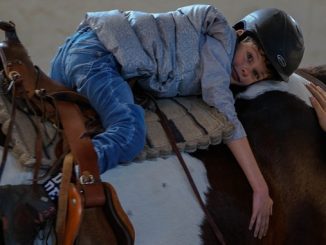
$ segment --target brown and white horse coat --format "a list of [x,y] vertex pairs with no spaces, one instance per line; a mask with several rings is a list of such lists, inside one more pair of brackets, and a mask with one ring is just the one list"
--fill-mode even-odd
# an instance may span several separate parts
[[[321,130],[309,101],[309,94],[303,85],[306,81],[294,75],[289,83],[280,83],[266,82],[252,86],[245,92],[237,96],[236,107],[263,173],[267,180],[274,203],[273,215],[267,236],[261,240],[255,239],[248,229],[251,212],[252,191],[242,171],[225,145],[212,146],[209,150],[198,151],[192,155],[183,154],[202,196],[220,228],[228,244],[326,244],[326,238],[326,136]],[[164,159],[160,158],[153,161],[134,162],[108,171],[101,176],[103,180],[111,183],[116,189],[123,206],[133,223],[136,233],[136,244],[146,245],[153,244],[217,244],[201,209],[175,156],[171,156]],[[7,164],[1,184],[17,184],[31,180],[31,175],[11,158],[11,162]]]

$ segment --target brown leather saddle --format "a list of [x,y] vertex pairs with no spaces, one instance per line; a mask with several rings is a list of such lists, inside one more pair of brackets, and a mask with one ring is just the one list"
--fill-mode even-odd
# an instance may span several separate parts
[[[6,94],[12,105],[11,122],[9,128],[13,126],[15,118],[15,111],[19,105],[24,105],[28,112],[39,118],[35,122],[36,130],[40,130],[41,118],[53,122],[59,130],[63,143],[60,151],[64,156],[63,166],[64,176],[61,185],[56,226],[58,244],[72,244],[77,241],[81,244],[88,239],[89,228],[87,224],[96,222],[97,217],[105,217],[98,229],[106,229],[102,233],[110,234],[112,244],[133,244],[135,236],[133,226],[121,206],[116,193],[112,185],[101,181],[97,162],[97,156],[94,150],[90,137],[94,133],[98,132],[99,125],[97,115],[85,98],[53,81],[38,68],[33,63],[17,35],[14,23],[10,22],[0,21],[0,29],[5,32],[5,40],[0,43],[0,82],[2,93]],[[41,135],[37,141],[35,152],[36,163],[35,163],[33,184],[37,183],[42,151],[42,140]],[[6,162],[6,156],[9,148],[10,134],[9,130],[6,139],[0,170],[0,179]],[[92,132],[85,125],[90,119],[96,122]],[[93,241],[100,239],[97,231]],[[73,167],[79,169],[77,174],[72,172]]]

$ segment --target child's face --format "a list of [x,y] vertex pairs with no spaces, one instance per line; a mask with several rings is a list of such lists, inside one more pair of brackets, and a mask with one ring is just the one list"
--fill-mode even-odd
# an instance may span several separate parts
[[241,41],[237,46],[232,64],[231,83],[243,86],[247,86],[256,82],[267,78],[269,73],[265,63],[265,57],[261,53],[257,46],[253,42],[249,41]]

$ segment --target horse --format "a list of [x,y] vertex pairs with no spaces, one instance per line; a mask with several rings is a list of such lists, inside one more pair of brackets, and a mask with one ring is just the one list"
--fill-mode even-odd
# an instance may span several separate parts
[[[208,194],[208,205],[214,212],[216,218],[219,222],[221,230],[228,244],[323,244],[326,240],[326,199],[325,195],[326,183],[326,155],[324,150],[326,142],[325,133],[320,128],[314,111],[306,97],[304,101],[289,91],[273,90],[264,92],[260,95],[250,99],[245,95],[236,100],[236,106],[239,117],[245,128],[251,145],[260,167],[267,181],[274,201],[273,214],[267,236],[260,241],[253,238],[247,227],[250,217],[251,192],[248,184],[236,162],[226,147],[222,145],[214,147],[207,152],[198,152],[193,155],[202,160],[206,167],[212,190]],[[320,78],[325,69],[325,65],[313,68],[301,70]],[[206,244],[212,244],[207,224],[203,223],[203,237]],[[306,88],[302,86],[302,91]]]
[[[224,237],[226,244],[323,244],[326,240],[326,203],[325,190],[326,184],[325,173],[325,163],[326,157],[324,148],[326,143],[325,132],[322,131],[309,101],[309,94],[305,86],[308,81],[301,76],[297,74],[293,75],[288,83],[267,81],[252,86],[241,92],[235,91],[237,112],[246,130],[250,142],[260,167],[267,181],[274,201],[273,214],[267,236],[261,240],[254,238],[248,227],[251,213],[252,191],[241,169],[231,153],[225,145],[221,144],[213,146],[206,150],[198,150],[187,157],[187,161],[192,169],[206,201],[207,206],[218,225]],[[166,228],[165,233],[155,233],[162,243],[156,241],[159,244],[217,244],[211,229],[204,215],[196,221],[189,219],[191,206],[182,208],[177,204],[175,208],[180,215],[178,219],[180,226],[172,226],[173,222],[169,222],[170,228],[166,227],[162,208],[166,205],[164,197],[172,196],[178,199],[178,194],[164,194],[159,199],[163,204],[158,205],[157,196],[164,188],[159,188],[160,184],[172,187],[168,176],[172,175],[174,170],[166,161],[163,169],[156,170],[161,174],[155,176],[155,180],[151,182],[145,181],[154,175],[154,171],[148,169],[151,163],[146,162],[123,167],[108,172],[104,175],[113,182],[129,213],[136,216],[136,210],[141,213],[140,217],[132,218],[137,229],[141,232],[139,244],[150,244],[155,243],[155,238],[148,230],[152,227],[159,227],[160,219],[163,224],[158,230]],[[152,187],[146,196],[136,197],[127,197],[136,190],[140,190],[143,185]],[[147,226],[138,221],[144,219],[141,215],[146,215],[146,210],[158,220],[149,220]],[[189,231],[186,221],[193,222],[193,226],[200,224],[200,229]],[[205,168],[194,170],[198,167],[191,157],[199,159]],[[130,202],[140,203],[140,199],[148,200],[133,207]],[[139,184],[133,177],[147,179]],[[317,68],[300,70],[311,73]],[[169,218],[174,221],[177,214],[173,213]],[[314,74],[317,78],[323,71],[321,66],[318,74]],[[188,240],[182,237],[187,235],[192,237]],[[173,210],[173,201],[169,199],[170,205]],[[188,231],[184,233],[177,229],[183,229]],[[172,231],[180,236],[175,236],[171,235]],[[142,169],[137,176],[137,168]],[[187,188],[179,182],[175,186],[180,185]],[[138,209],[146,207],[143,212]],[[154,209],[150,204],[158,206]],[[130,167],[131,174],[127,173]],[[175,158],[170,158],[168,163]],[[196,213],[202,211],[198,209]]]
[[[227,244],[324,244],[326,240],[326,207],[325,190],[326,185],[325,172],[326,154],[324,148],[326,144],[325,134],[319,126],[315,113],[308,102],[291,93],[292,87],[279,83],[285,86],[275,86],[267,91],[268,84],[259,91],[253,92],[257,86],[253,85],[243,92],[237,93],[236,106],[238,115],[244,126],[260,167],[267,181],[274,203],[273,214],[267,236],[261,240],[254,238],[252,232],[248,230],[251,208],[252,191],[244,175],[229,150],[222,144],[211,146],[206,150],[198,150],[191,154],[183,154],[192,175],[205,203],[220,229]],[[202,210],[201,210],[174,155],[169,157],[130,163],[105,172],[101,177],[114,185],[124,208],[134,225],[136,233],[135,244],[218,244]],[[12,176],[16,176],[17,184],[27,180],[31,175],[26,176],[26,170],[19,170],[19,165],[10,154],[1,185],[13,182]],[[323,69],[308,68],[303,70],[317,77]],[[95,244],[107,244],[108,240],[98,239]],[[82,232],[87,233],[91,227],[84,227]],[[30,92],[35,88],[32,82]],[[1,134],[2,144],[5,136]],[[296,83],[298,76],[293,81]]]

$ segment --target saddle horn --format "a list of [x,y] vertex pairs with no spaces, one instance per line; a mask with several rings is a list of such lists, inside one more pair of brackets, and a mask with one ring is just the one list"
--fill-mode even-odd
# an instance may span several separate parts
[[[22,77],[24,77],[25,83],[25,89],[27,92],[29,97],[31,97],[34,91],[32,90],[34,89],[33,85],[36,79],[36,75],[34,66],[27,51],[19,39],[16,31],[15,24],[11,21],[8,22],[0,20],[0,29],[5,32],[5,40],[0,42],[0,70],[2,70],[2,77],[5,77],[9,81],[22,82]],[[1,84],[3,91],[6,91],[6,87],[8,88],[12,87],[2,79]]]
[[32,61],[31,61],[27,51],[20,41],[16,32],[15,24],[14,23],[10,21],[8,22],[0,20],[0,29],[4,31],[5,33],[5,40],[0,42],[0,55],[4,68],[6,64],[7,66],[7,62],[16,62],[19,60],[23,62],[23,63],[27,63],[32,64]]
[[0,29],[4,31],[5,33],[6,41],[13,41],[21,43],[17,35],[15,25],[12,21],[7,22],[5,21],[0,20]]
[[[0,41],[0,85],[3,91],[7,91],[10,86],[11,81],[15,80],[16,84],[19,83],[20,87],[26,92],[28,97],[30,98],[34,96],[36,89],[38,89],[39,82],[44,82],[43,85],[46,85],[46,90],[52,91],[52,95],[59,97],[64,100],[76,102],[87,108],[90,108],[88,100],[76,93],[72,93],[71,90],[57,83],[49,78],[42,70],[35,66],[29,55],[27,50],[21,42],[16,32],[15,24],[11,21],[8,22],[0,20],[0,29],[5,32],[5,40]],[[55,95],[54,94],[55,92],[61,92]]]

